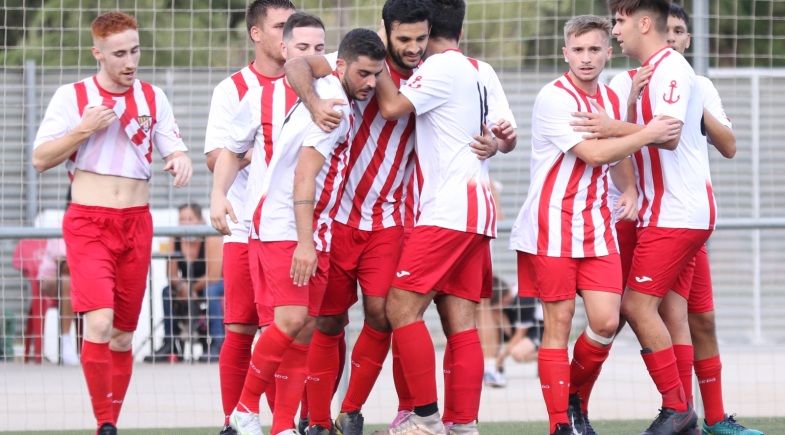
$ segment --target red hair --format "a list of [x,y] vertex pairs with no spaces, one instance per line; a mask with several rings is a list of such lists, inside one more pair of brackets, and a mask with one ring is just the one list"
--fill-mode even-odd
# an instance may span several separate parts
[[138,24],[134,17],[121,12],[109,12],[100,15],[94,20],[91,26],[92,35],[96,39],[105,39],[110,36],[130,29],[133,30],[138,30]]

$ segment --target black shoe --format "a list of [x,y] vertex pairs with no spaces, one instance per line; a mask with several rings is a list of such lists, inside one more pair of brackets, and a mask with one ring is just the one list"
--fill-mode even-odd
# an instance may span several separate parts
[[586,412],[584,415],[583,413],[583,418],[585,425],[585,435],[598,435],[594,430],[590,423],[590,421]]
[[678,412],[674,409],[665,407],[661,408],[658,415],[647,430],[640,435],[690,435],[694,434],[697,427],[697,416],[694,411],[692,405],[688,404],[687,410],[683,412]]
[[222,429],[219,435],[238,435],[237,431],[228,424],[226,424]]
[[105,423],[100,426],[100,428],[96,431],[96,435],[117,435],[118,433],[117,429],[113,424],[109,423]]
[[306,435],[306,433],[308,429],[309,424],[309,420],[308,418],[304,419],[300,418],[297,426],[297,430],[300,435]]
[[178,362],[183,361],[182,345],[179,339],[174,340],[170,339],[164,339],[164,341],[160,348],[155,351],[153,355],[144,356],[144,362],[153,363]]
[[335,428],[336,432],[342,435],[363,435],[364,418],[359,410],[346,413],[340,413],[335,421]]
[[561,423],[557,423],[555,431],[550,435],[573,435],[573,431],[571,426],[569,424]]
[[320,425],[314,425],[309,427],[308,428],[306,434],[309,435],[333,435],[335,434],[334,430],[325,428]]
[[581,403],[582,401],[577,393],[575,394],[569,394],[567,414],[570,424],[572,427],[574,435],[585,435],[586,431],[585,424],[581,407]]

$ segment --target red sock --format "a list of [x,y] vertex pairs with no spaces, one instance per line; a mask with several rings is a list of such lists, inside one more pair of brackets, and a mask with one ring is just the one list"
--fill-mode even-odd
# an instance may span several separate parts
[[397,344],[400,354],[401,366],[410,392],[413,397],[413,403],[414,407],[427,405],[437,402],[435,371],[435,350],[429,333],[424,321],[421,320],[393,330],[393,342]]
[[543,396],[549,416],[550,428],[549,433],[555,432],[556,424],[561,423],[568,424],[568,419],[567,414],[569,387],[570,369],[568,353],[567,349],[548,349],[540,348],[538,355],[538,367]]
[[91,401],[95,418],[99,427],[105,423],[115,424],[112,400],[112,356],[109,347],[109,343],[95,343],[87,340],[83,340],[82,353],[81,355],[82,367]]
[[331,401],[338,372],[339,349],[339,343],[342,339],[343,334],[331,336],[315,330],[310,345],[307,361],[307,369],[308,375],[306,385],[308,397],[309,416],[310,420],[309,425],[319,425],[325,428],[330,428],[332,424],[330,410]]
[[361,410],[367,399],[381,371],[382,367],[390,348],[391,338],[391,333],[376,331],[366,323],[363,328],[354,346],[351,359],[352,365],[348,389],[341,407],[341,412],[349,412]]
[[647,353],[642,353],[643,360],[659,392],[662,394],[663,402],[662,406],[674,409],[678,412],[684,412],[687,408],[687,403],[679,376],[676,359],[674,352],[673,347],[669,347],[660,351]]
[[451,349],[450,340],[448,339],[445,348],[443,362],[444,392],[444,408],[442,418],[442,422],[455,423],[455,411],[453,387],[453,378],[452,374],[453,366],[453,355]]
[[398,411],[412,411],[414,407],[414,399],[409,389],[400,360],[400,353],[395,340],[393,338],[392,343],[393,367],[392,367],[394,383],[399,402]]
[[595,382],[604,362],[607,358],[609,354],[611,346],[599,347],[589,342],[586,337],[584,332],[578,338],[574,346],[573,353],[573,360],[570,366],[570,394],[579,393],[580,397],[585,400],[580,393],[580,388],[589,381]]
[[579,389],[578,393],[581,400],[581,408],[584,415],[588,414],[588,410],[589,402],[593,388],[601,372],[601,370],[596,370],[594,375],[586,379],[583,385]]
[[694,405],[693,393],[692,389],[693,381],[692,375],[693,371],[694,353],[694,349],[692,345],[673,344],[673,346],[677,367],[684,392],[687,402]]
[[254,336],[245,334],[237,333],[227,329],[225,333],[225,338],[219,356],[219,375],[223,410],[225,415],[225,424],[228,424],[230,415],[238,403],[248,371],[249,365],[251,358],[251,349]]
[[694,366],[700,390],[705,413],[705,419],[708,425],[713,425],[724,419],[725,415],[722,393],[722,364],[719,355],[705,359],[694,361]]
[[478,332],[476,328],[451,335],[448,339],[452,359],[451,378],[451,389],[453,397],[454,416],[452,422],[458,424],[465,424],[476,421],[478,417],[484,370],[484,360]]
[[281,363],[283,354],[295,339],[282,332],[274,322],[264,331],[255,346],[244,385],[238,404],[249,412],[258,414],[260,398],[274,380],[274,375]]
[[[308,408],[307,391],[307,387],[303,392],[301,400],[300,413],[300,419],[303,420],[308,420]],[[306,364],[306,379],[307,377],[307,362]]]
[[345,336],[345,332],[341,332],[341,338],[338,344],[339,359],[338,360],[338,370],[335,383],[334,384],[333,396],[336,394],[341,380],[344,373],[346,360],[347,350],[347,346]]
[[112,358],[112,393],[113,413],[114,421],[117,422],[131,378],[133,369],[133,357],[131,351],[122,352],[110,351]]
[[309,345],[292,343],[283,356],[282,362],[276,374],[276,394],[271,434],[277,434],[287,429],[293,429],[292,424],[305,389],[306,365]]

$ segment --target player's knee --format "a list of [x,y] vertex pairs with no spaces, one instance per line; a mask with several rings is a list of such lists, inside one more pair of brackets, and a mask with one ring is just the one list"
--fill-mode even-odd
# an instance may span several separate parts
[[689,327],[693,335],[697,335],[702,337],[707,336],[714,336],[716,333],[716,325],[713,311],[706,313],[693,313],[689,314]]
[[111,342],[110,346],[112,350],[121,351],[121,352],[131,350],[132,346],[133,338],[133,332],[123,331],[118,330],[114,329],[112,333]]
[[609,316],[589,323],[589,327],[593,332],[602,337],[612,337],[615,335],[619,325],[619,315]]
[[316,318],[316,328],[321,332],[328,335],[335,335],[339,334],[344,330],[345,320],[346,319],[345,315],[337,315],[333,316],[320,316]]

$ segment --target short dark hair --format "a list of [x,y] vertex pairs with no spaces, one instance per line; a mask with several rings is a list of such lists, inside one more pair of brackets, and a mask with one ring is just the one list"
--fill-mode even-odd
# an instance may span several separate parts
[[430,37],[433,38],[443,38],[458,41],[460,37],[466,10],[466,4],[464,0],[433,0],[433,8]]
[[671,3],[669,11],[669,16],[671,16],[683,20],[688,29],[689,28],[690,20],[689,14],[687,12],[683,7],[676,3]]
[[247,31],[250,33],[252,27],[257,26],[266,18],[268,9],[273,8],[297,10],[295,6],[290,0],[255,0],[247,7],[246,18]]
[[325,27],[322,21],[318,16],[304,12],[298,11],[291,15],[290,15],[285,24],[283,30],[283,40],[285,41],[289,40],[292,36],[293,29],[298,28],[307,27],[320,28],[325,31]]
[[612,14],[618,12],[630,16],[638,12],[643,11],[651,13],[655,28],[659,33],[665,33],[667,28],[667,19],[669,15],[671,0],[608,0],[608,6]]
[[200,219],[203,219],[202,206],[196,203],[183,203],[185,204],[181,204],[178,208],[178,212],[180,212],[184,210],[189,209]]
[[338,50],[338,58],[342,59],[348,64],[354,61],[361,56],[366,56],[373,60],[383,60],[386,55],[386,51],[385,46],[376,32],[362,28],[356,28],[347,33],[341,41]]
[[432,5],[430,0],[387,0],[384,5],[382,11],[382,17],[388,38],[390,36],[392,25],[395,22],[410,24],[411,23],[416,23],[427,20],[430,26],[432,19],[432,12],[431,14]]

